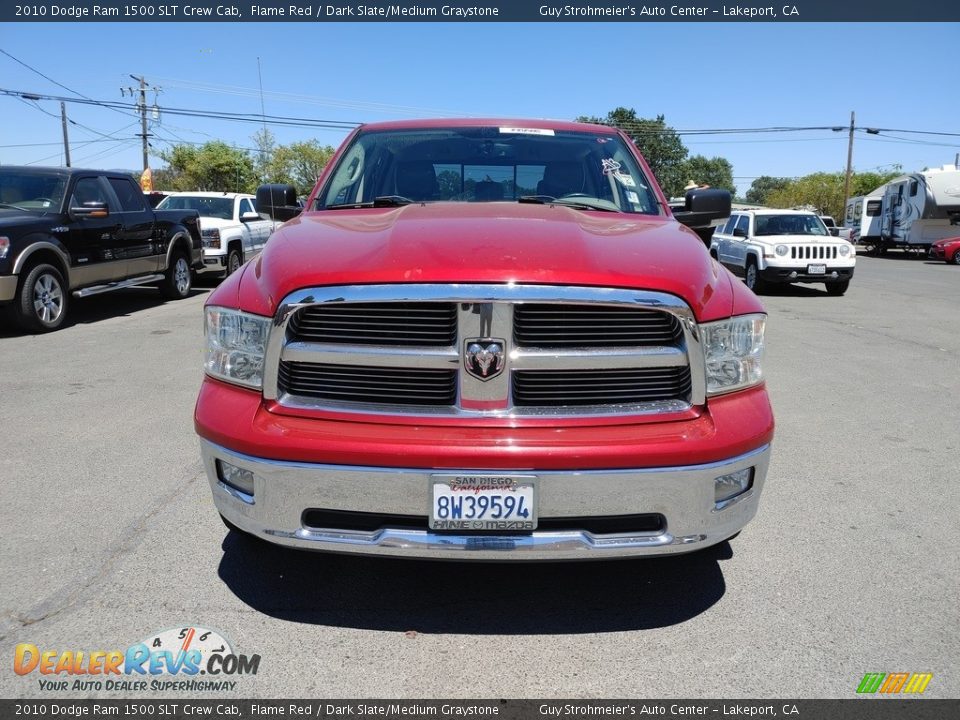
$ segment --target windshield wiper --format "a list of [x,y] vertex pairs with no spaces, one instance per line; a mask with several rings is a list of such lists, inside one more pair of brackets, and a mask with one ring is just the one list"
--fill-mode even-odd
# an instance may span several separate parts
[[414,203],[418,201],[399,195],[386,195],[377,197],[372,201],[337,204],[328,206],[324,209],[328,210],[365,208],[376,207],[398,207]]
[[541,204],[553,204],[580,209],[586,209],[613,212],[622,212],[611,205],[610,201],[587,197],[563,197],[557,198],[547,195],[525,195],[518,198],[518,202],[522,203]]
[[26,211],[27,209],[16,205],[14,204],[4,203],[0,202],[0,207],[16,209],[20,211]]

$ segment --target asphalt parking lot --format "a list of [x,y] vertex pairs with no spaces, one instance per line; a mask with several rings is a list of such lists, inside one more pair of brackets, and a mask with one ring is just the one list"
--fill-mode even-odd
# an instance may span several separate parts
[[192,426],[192,407],[201,378],[202,306],[208,287],[182,302],[163,302],[148,288],[76,301],[67,327],[50,335],[24,336],[0,325],[0,384],[4,419],[0,471],[0,588],[0,697],[129,697],[129,693],[42,692],[35,674],[21,678],[10,670],[16,643],[61,650],[119,650],[167,628],[195,625],[220,630],[240,652],[262,656],[258,674],[238,679],[236,697],[407,698],[582,697],[851,697],[865,672],[932,672],[927,697],[960,697],[960,269],[892,253],[889,258],[861,258],[847,296],[829,298],[820,286],[792,288],[763,298],[769,314],[765,368],[779,428],[759,516],[735,541],[696,555],[659,560],[529,565],[429,563],[318,555],[269,547],[226,532],[213,509]]

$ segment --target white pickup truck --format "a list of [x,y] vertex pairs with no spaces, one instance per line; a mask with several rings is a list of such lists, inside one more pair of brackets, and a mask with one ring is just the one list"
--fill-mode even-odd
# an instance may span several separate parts
[[[851,241],[852,228],[838,226],[832,216],[821,215],[820,218],[824,223],[831,235],[841,238],[849,242]],[[832,231],[836,229],[836,234]]]
[[199,211],[203,251],[203,272],[228,276],[239,268],[243,262],[262,250],[263,246],[279,223],[261,217],[256,210],[255,196],[246,194],[214,192],[174,192],[164,199],[157,209],[190,209]]

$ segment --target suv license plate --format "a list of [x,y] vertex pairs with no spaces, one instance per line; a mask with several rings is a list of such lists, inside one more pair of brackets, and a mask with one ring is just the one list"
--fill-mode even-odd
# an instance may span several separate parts
[[826,264],[812,264],[807,267],[807,273],[813,275],[822,275],[826,274]]
[[533,531],[537,525],[537,477],[532,475],[456,474],[436,474],[429,478],[429,528],[437,530],[472,531]]

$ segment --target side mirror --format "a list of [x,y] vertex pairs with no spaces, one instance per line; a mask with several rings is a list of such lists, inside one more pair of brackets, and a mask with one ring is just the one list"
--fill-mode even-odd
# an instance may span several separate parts
[[256,212],[246,212],[241,214],[240,219],[241,222],[259,221],[261,218],[260,214]]
[[108,205],[103,202],[87,202],[82,205],[70,208],[70,214],[76,217],[104,218],[109,216],[109,212]]
[[747,234],[746,230],[738,227],[733,229],[732,235],[735,237],[746,238]]
[[835,237],[839,237],[840,232],[839,228],[833,227],[829,227],[828,230],[831,236]]
[[718,189],[694,189],[686,192],[684,209],[674,213],[674,217],[681,223],[690,227],[699,227],[709,225],[712,220],[730,217],[732,200],[729,191]]
[[304,209],[297,205],[297,189],[290,185],[280,184],[266,184],[258,187],[256,194],[256,202],[259,215],[273,220],[286,221],[298,215]]

